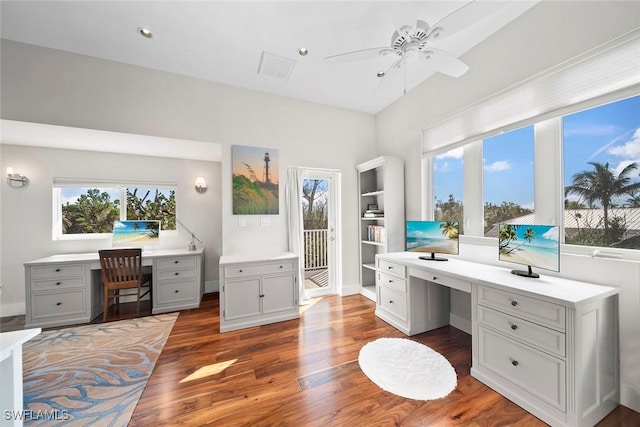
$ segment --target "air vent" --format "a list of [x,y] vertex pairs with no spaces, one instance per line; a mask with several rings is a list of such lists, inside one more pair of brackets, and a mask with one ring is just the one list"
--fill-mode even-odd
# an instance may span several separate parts
[[258,74],[262,74],[284,80],[289,80],[296,63],[296,61],[269,52],[263,51],[258,70]]

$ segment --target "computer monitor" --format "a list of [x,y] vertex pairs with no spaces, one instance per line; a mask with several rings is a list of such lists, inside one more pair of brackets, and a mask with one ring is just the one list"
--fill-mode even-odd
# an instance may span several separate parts
[[552,271],[559,271],[560,252],[559,247],[559,227],[550,225],[510,224],[500,224],[498,244],[499,254],[499,260],[528,266],[528,270],[512,270],[510,273],[525,277],[538,278],[539,274],[532,272],[532,267],[535,267]]
[[419,259],[434,261],[446,261],[449,259],[442,257],[436,257],[435,254],[448,254],[457,255],[459,252],[459,227],[457,221],[406,221],[406,250],[410,252],[421,252],[432,253],[428,256],[420,256]]
[[114,222],[112,241],[113,246],[153,247],[159,243],[160,233],[160,221],[154,220],[125,220]]

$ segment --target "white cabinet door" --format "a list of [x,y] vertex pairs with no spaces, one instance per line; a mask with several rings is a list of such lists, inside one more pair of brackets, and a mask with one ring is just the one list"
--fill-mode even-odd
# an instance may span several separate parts
[[224,316],[226,320],[230,320],[235,319],[259,315],[261,314],[260,305],[260,278],[249,278],[244,280],[228,281],[225,283],[224,296]]
[[263,312],[265,314],[287,310],[290,310],[296,307],[295,294],[295,281],[293,275],[285,275],[281,276],[276,276],[264,277],[262,286]]

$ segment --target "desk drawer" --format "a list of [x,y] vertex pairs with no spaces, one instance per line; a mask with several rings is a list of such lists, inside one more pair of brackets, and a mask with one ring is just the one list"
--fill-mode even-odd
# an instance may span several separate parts
[[487,307],[478,306],[477,314],[479,323],[493,328],[512,338],[528,343],[537,348],[543,349],[562,357],[565,357],[565,334],[546,327],[540,326],[526,320],[520,319]]
[[72,315],[84,314],[86,310],[85,307],[85,291],[80,289],[71,291],[44,293],[37,293],[31,294],[31,319],[35,320],[47,317],[67,316]]
[[399,318],[404,322],[406,322],[407,316],[407,311],[406,296],[395,291],[384,287],[379,287],[379,299],[378,303],[380,307]]
[[162,258],[157,261],[157,267],[158,271],[185,269],[192,268],[196,268],[196,258],[193,256],[186,256],[184,257],[180,257]]
[[506,379],[516,387],[526,391],[564,412],[566,408],[565,395],[566,395],[565,362],[557,358],[510,339],[481,326],[478,328],[479,338],[479,364],[483,367],[492,371]]
[[483,286],[478,286],[478,303],[521,318],[526,319],[538,324],[550,327],[563,332],[565,331],[565,307],[557,304],[494,288]]
[[48,278],[65,277],[73,277],[84,276],[85,270],[85,264],[51,264],[51,265],[31,267],[31,278],[34,279]]
[[388,274],[393,275],[397,277],[406,278],[406,267],[403,265],[387,261],[382,259],[377,259],[377,269]]
[[75,288],[85,288],[85,281],[84,277],[73,277],[69,278],[65,277],[60,277],[60,278],[37,280],[31,280],[31,291],[50,290],[56,289]]
[[228,266],[224,268],[224,272],[225,278],[233,278],[246,277],[269,274],[287,272],[292,272],[294,269],[294,261],[284,261],[279,263],[238,265],[234,266]]
[[158,292],[157,301],[159,305],[166,305],[176,303],[196,301],[196,288],[195,283],[192,279],[191,281],[182,281],[159,284],[157,288]]
[[174,280],[179,279],[192,278],[196,276],[196,269],[190,269],[182,270],[172,269],[174,270],[157,271],[157,277],[158,281],[163,281]]
[[429,274],[428,281],[468,293],[471,293],[471,282],[438,273]]
[[406,287],[406,280],[387,274],[378,271],[377,276],[378,285],[387,287],[396,291],[404,294],[407,292]]

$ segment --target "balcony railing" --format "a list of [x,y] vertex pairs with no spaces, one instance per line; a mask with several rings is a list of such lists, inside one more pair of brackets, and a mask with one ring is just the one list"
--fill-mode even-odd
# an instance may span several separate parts
[[303,230],[304,244],[304,271],[326,269],[328,266],[328,246],[327,238],[328,234],[326,229],[322,230]]

